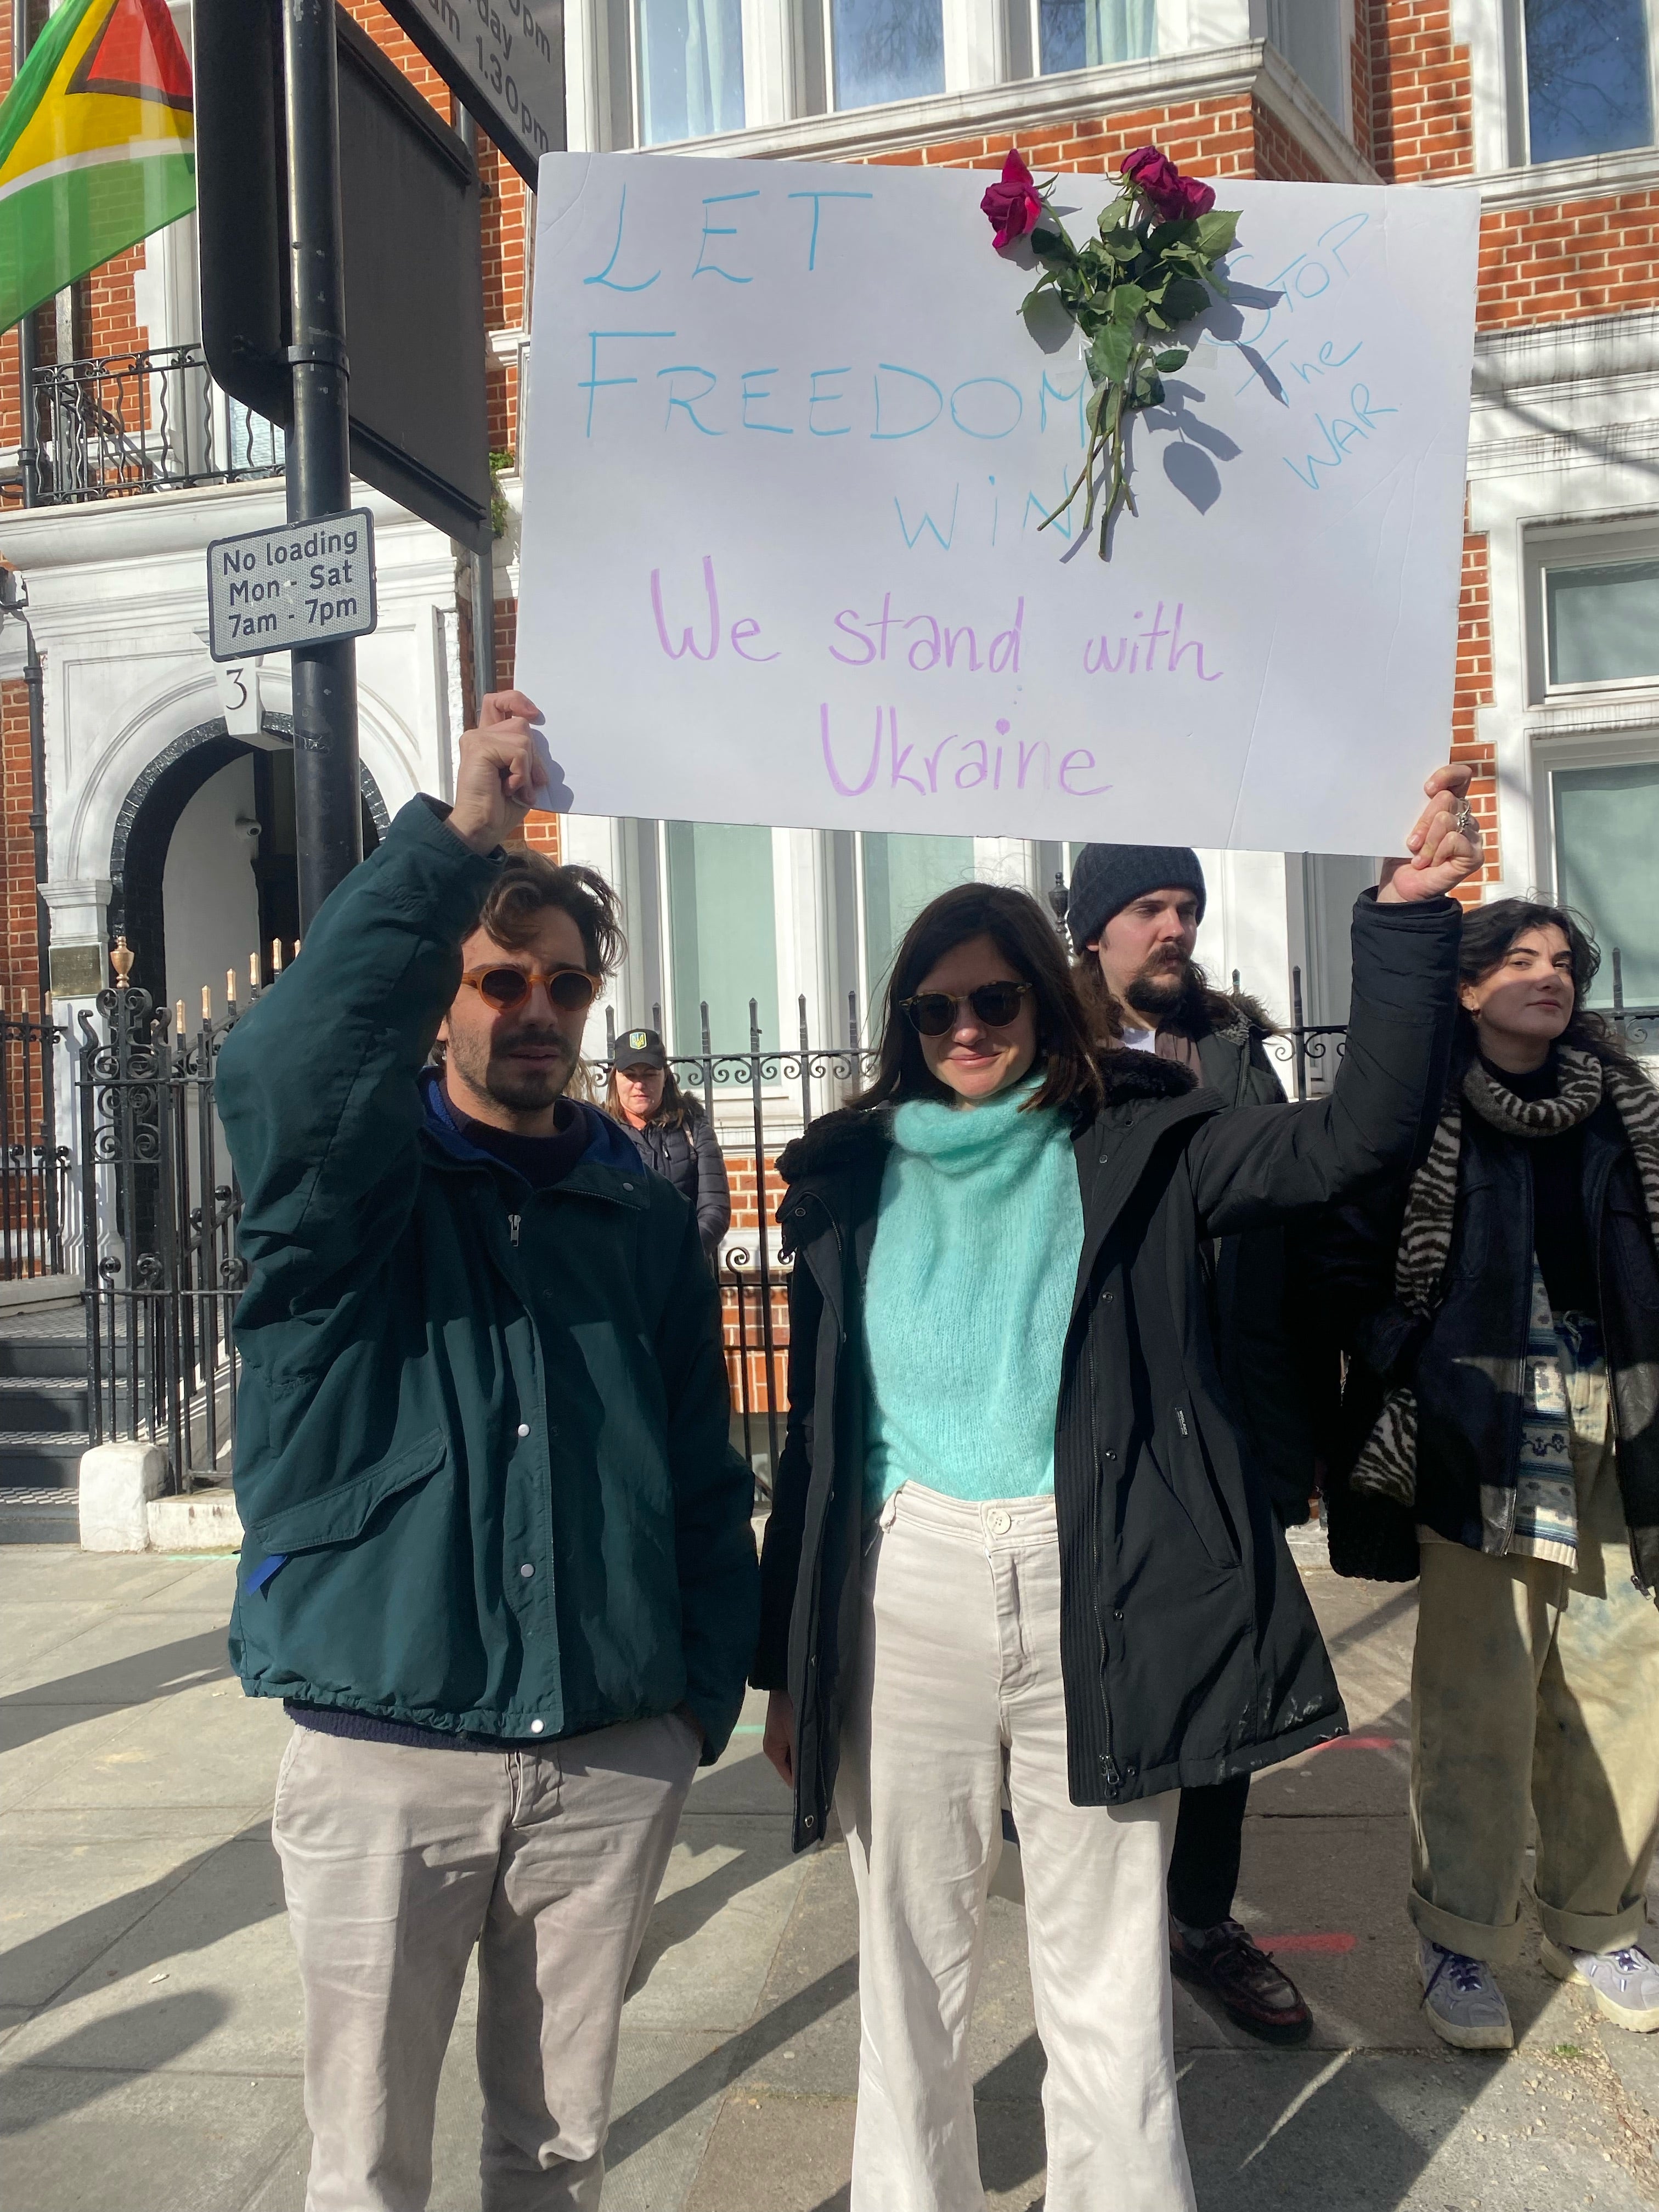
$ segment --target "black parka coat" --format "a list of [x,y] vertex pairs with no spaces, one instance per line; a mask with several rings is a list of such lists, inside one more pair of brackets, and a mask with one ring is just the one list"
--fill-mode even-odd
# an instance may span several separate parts
[[[1331,1562],[1338,1573],[1381,1580],[1409,1580],[1419,1573],[1418,1522],[1451,1541],[1482,1548],[1482,1486],[1512,1486],[1518,1464],[1534,1249],[1531,1146],[1464,1113],[1451,1245],[1435,1313],[1416,1320],[1395,1302],[1395,1267],[1408,1192],[1403,1183],[1343,1208],[1322,1226],[1310,1254],[1313,1288],[1327,1325],[1351,1357],[1328,1498]],[[1659,1264],[1636,1165],[1617,1109],[1605,1098],[1584,1126],[1583,1203],[1598,1281],[1620,1483],[1637,1579],[1646,1588],[1659,1584]],[[1409,1384],[1418,1400],[1417,1500],[1413,1510],[1354,1492],[1347,1479],[1392,1384]]]
[[[1322,1435],[1335,1406],[1337,1368],[1333,1358],[1320,1364],[1313,1355],[1319,1340],[1301,1328],[1295,1250],[1284,1227],[1275,1226],[1220,1239],[1214,1250],[1214,1295],[1218,1345],[1224,1380],[1239,1416],[1242,1436],[1281,1521],[1291,1526],[1305,1522],[1316,1482],[1316,1435]],[[1203,1087],[1228,1105],[1285,1103],[1285,1093],[1264,1048],[1272,1026],[1263,1011],[1248,998],[1204,992],[1182,1027],[1199,1056]]]
[[[1262,1482],[1247,1475],[1213,1341],[1206,1241],[1310,1213],[1401,1170],[1426,1154],[1444,1084],[1461,921],[1452,901],[1382,907],[1368,894],[1355,912],[1353,1009],[1347,1051],[1331,1098],[1302,1106],[1227,1107],[1149,1054],[1106,1054],[1107,1103],[1074,1137],[1085,1228],[1058,1398],[1055,1455],[1069,1791],[1073,1803],[1109,1805],[1248,1773],[1342,1732],[1346,1724],[1331,1668]],[[889,1139],[883,1115],[853,1110],[824,1117],[781,1156],[783,1237],[793,1254],[789,1419],[763,1557],[763,1624],[753,1680],[792,1693],[796,1715],[794,1846],[821,1838],[831,1798],[859,1607],[859,1562],[865,1510],[866,1376],[860,1310]]]
[[623,1124],[646,1164],[679,1191],[693,1208],[705,1255],[714,1264],[731,1218],[729,1185],[720,1145],[708,1115],[694,1107],[684,1127],[655,1121],[641,1128]]

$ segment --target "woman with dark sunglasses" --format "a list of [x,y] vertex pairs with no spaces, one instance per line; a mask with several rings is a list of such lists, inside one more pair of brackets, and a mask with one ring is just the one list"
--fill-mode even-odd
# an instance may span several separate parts
[[1006,1783],[1021,1839],[1033,1996],[1046,2057],[1047,2212],[1188,2212],[1194,2203],[1175,2090],[1164,1881],[1180,1790],[1251,1772],[1344,1730],[1338,1687],[1264,1487],[1246,1474],[1211,1337],[1206,1255],[1212,1237],[1307,1214],[1413,1162],[1431,1133],[1449,1048],[1460,912],[1447,893],[1480,863],[1464,767],[1437,769],[1404,861],[1355,910],[1352,1027],[1333,1097],[1297,1108],[1225,1107],[1171,1062],[1094,1044],[1052,923],[1024,892],[969,884],[939,897],[912,924],[894,960],[876,1078],[854,1106],[817,1121],[781,1158],[790,1277],[790,1415],[763,1558],[763,1625],[754,1681],[772,1692],[763,1748],[794,1794],[795,1848],[819,1842],[835,1802],[859,1892],[862,2032],[851,2212],[975,2212],[982,2206],[967,2042]]

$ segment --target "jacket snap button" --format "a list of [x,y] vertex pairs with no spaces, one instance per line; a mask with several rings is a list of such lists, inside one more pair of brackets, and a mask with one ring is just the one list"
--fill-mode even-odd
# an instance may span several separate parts
[[632,1182],[624,1181],[622,1185],[623,1190],[631,1193],[635,1187]]
[[533,1577],[534,1570],[533,1565],[530,1563],[520,1564],[519,1572],[521,1578],[528,1579]]
[[531,1432],[529,1424],[520,1423],[517,1429],[517,1434],[521,1438],[527,1437]]
[[[1115,1622],[1121,1623],[1125,1617],[1122,1609],[1115,1609],[1113,1613],[1113,1619]],[[526,1572],[530,1571],[526,1569],[522,1571]]]
[[532,1720],[530,1724],[530,1732],[533,1735],[538,1735],[543,1732],[544,1725],[544,1721],[538,1717]]
[[809,1814],[803,1818],[803,1827],[809,1832],[812,1831],[816,1826],[815,1816]]

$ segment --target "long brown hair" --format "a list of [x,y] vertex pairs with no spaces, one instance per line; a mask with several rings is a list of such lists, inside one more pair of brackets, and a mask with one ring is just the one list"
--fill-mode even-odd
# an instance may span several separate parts
[[901,1008],[932,969],[953,947],[974,937],[988,935],[1023,981],[1031,984],[1036,1003],[1038,1063],[1044,1078],[1024,1109],[1053,1107],[1084,1121],[1098,1109],[1104,1097],[1093,1042],[1055,928],[1036,900],[1024,890],[969,883],[945,890],[921,911],[908,929],[895,957],[885,992],[876,1074],[854,1104],[864,1109],[918,1097],[950,1102],[955,1096],[928,1071],[919,1036]]
[[[1601,951],[1592,935],[1570,910],[1534,900],[1511,898],[1464,910],[1459,957],[1459,986],[1479,982],[1498,968],[1518,939],[1533,929],[1553,927],[1565,935],[1571,957],[1574,999],[1572,1013],[1556,1044],[1582,1051],[1638,1074],[1644,1072],[1628,1053],[1613,1025],[1583,1003],[1601,965]],[[1479,1051],[1477,1029],[1469,1013],[1460,1005],[1450,1077],[1455,1087]]]
[[[664,1091],[658,1109],[651,1117],[649,1126],[659,1126],[689,1131],[704,1116],[701,1102],[680,1091],[672,1067],[664,1066]],[[627,1118],[619,1099],[617,1088],[617,1064],[611,1064],[604,1101],[605,1110],[627,1126]]]

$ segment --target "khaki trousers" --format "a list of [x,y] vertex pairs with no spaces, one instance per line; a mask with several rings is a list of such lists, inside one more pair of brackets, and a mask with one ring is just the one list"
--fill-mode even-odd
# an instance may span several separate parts
[[1420,1932],[1445,1948],[1499,1966],[1517,1954],[1529,1812],[1536,1820],[1535,1896],[1545,1935],[1564,1947],[1597,1951],[1641,1940],[1647,1872],[1659,1834],[1659,1610],[1634,1588],[1602,1370],[1568,1373],[1580,1540],[1577,1569],[1522,1558],[1493,1558],[1443,1540],[1424,1542],[1413,1692],[1411,1917]]
[[305,1993],[305,2111],[314,2137],[306,2212],[422,2212],[430,2193],[435,2094],[470,1955],[480,1952],[477,2057],[484,2103],[481,2171],[484,2212],[587,2212],[599,2203],[622,2003],[701,1747],[690,1724],[672,1715],[553,1743],[534,1753],[429,1749],[339,1738],[297,1726],[281,1766],[272,1826]]
[[1194,2201],[1176,2094],[1164,1881],[1179,1798],[1175,1792],[1119,1808],[1075,1807],[1069,1801],[1060,1651],[1060,1559],[1052,1497],[969,1504],[907,1483],[887,1504],[865,1560],[860,1643],[843,1734],[836,1800],[859,1898],[861,2040],[851,2212],[983,2212],[967,2037],[981,1963],[988,1892],[1000,1853],[1004,1774],[1019,1833],[1035,2017],[1046,2057],[1047,2212],[1191,2212]]

